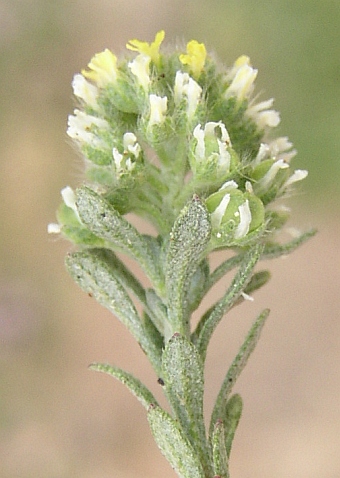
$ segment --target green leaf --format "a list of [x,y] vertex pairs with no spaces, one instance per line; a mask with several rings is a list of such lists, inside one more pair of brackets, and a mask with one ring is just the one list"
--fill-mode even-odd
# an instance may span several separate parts
[[98,194],[86,186],[77,190],[77,210],[82,221],[89,229],[95,235],[109,242],[112,248],[125,253],[137,261],[145,272],[156,288],[163,288],[163,280],[160,272],[156,266],[157,262],[149,246],[148,241],[144,239],[142,235],[111,206],[111,204]]
[[222,263],[211,273],[206,285],[205,294],[209,291],[211,287],[217,283],[224,275],[236,267],[242,262],[244,255],[245,254],[240,253],[240,254],[233,256]]
[[228,456],[225,443],[225,431],[224,426],[222,420],[218,420],[215,424],[212,436],[212,447],[214,475],[215,477],[217,476],[221,478],[229,478],[228,461]]
[[224,424],[225,438],[225,443],[226,451],[229,458],[230,455],[231,447],[238,424],[242,413],[243,404],[241,396],[239,394],[235,394],[227,401],[226,408],[223,420]]
[[206,436],[203,414],[203,404],[204,384],[203,367],[201,359],[195,346],[183,336],[175,334],[168,342],[163,353],[162,360],[162,377],[164,381],[166,394],[175,416],[182,428],[185,435],[195,449],[205,470],[207,477],[211,471],[210,464],[209,451]]
[[97,301],[113,313],[129,330],[140,345],[143,350],[148,356],[156,371],[159,371],[161,358],[161,348],[157,348],[153,340],[149,336],[142,322],[134,305],[123,284],[126,277],[122,279],[119,274],[119,270],[115,270],[114,263],[107,259],[110,255],[109,251],[101,249],[88,249],[88,250],[77,252],[70,254],[66,257],[66,265],[71,275],[84,291],[94,296]]
[[279,257],[283,255],[286,255],[292,252],[301,245],[316,234],[317,230],[313,228],[305,233],[301,234],[300,236],[285,244],[281,245],[277,243],[267,243],[263,252],[263,259],[270,259]]
[[187,299],[186,299],[188,306],[188,313],[190,313],[197,308],[200,304],[203,298],[206,293],[206,286],[207,280],[209,276],[209,263],[207,259],[204,259],[199,265],[197,269],[193,275],[191,279],[187,294]]
[[[260,271],[253,274],[249,282],[245,288],[244,289],[244,294],[250,295],[260,288],[268,282],[271,276],[269,271],[265,270],[261,271]],[[234,307],[235,306],[241,303],[245,300],[245,297],[240,296],[236,302],[234,303]]]
[[167,313],[167,309],[165,305],[153,289],[146,289],[146,301],[147,305],[148,313],[155,326],[161,335],[164,337],[165,341],[169,340],[171,336],[171,327],[169,323]]
[[151,405],[157,405],[157,402],[153,395],[145,385],[132,375],[125,371],[117,367],[112,366],[108,364],[98,363],[92,363],[89,368],[92,370],[102,372],[111,376],[115,378],[126,386],[135,397],[141,402],[144,407],[148,410]]
[[173,332],[178,332],[189,337],[189,318],[187,313],[188,307],[188,290],[190,287],[191,279],[198,267],[207,249],[211,233],[211,226],[208,212],[205,206],[196,195],[191,202],[184,207],[174,224],[170,237],[166,265],[166,289],[168,292],[168,314],[172,327]]
[[265,309],[256,320],[248,333],[244,342],[229,369],[223,382],[216,401],[212,414],[210,425],[210,432],[211,434],[215,424],[219,419],[223,419],[227,405],[228,400],[233,386],[246,364],[258,341],[265,322],[269,314],[269,310]]
[[155,440],[159,448],[177,474],[181,478],[205,478],[203,468],[195,448],[191,445],[176,421],[166,412],[158,406],[151,406],[148,413],[149,424]]
[[199,333],[195,331],[192,338],[197,338],[197,344],[201,357],[205,359],[207,347],[210,339],[216,327],[223,317],[226,312],[233,306],[244,290],[250,280],[252,272],[261,255],[263,248],[262,244],[257,244],[244,255],[241,265],[230,286],[223,297],[214,307],[209,314],[205,314],[197,326]]

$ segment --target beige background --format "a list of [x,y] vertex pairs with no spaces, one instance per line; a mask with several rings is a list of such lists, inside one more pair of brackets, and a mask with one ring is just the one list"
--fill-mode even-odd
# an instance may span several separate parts
[[[73,75],[85,66],[94,53],[108,47],[120,53],[130,38],[151,40],[158,29],[166,29],[168,41],[197,39],[205,42],[229,65],[240,53],[248,53],[259,70],[258,91],[265,90],[264,98],[274,96],[283,119],[279,134],[288,134],[300,151],[294,165],[311,170],[303,193],[289,202],[295,212],[291,223],[305,229],[317,225],[320,234],[290,257],[266,264],[274,275],[269,285],[257,294],[255,302],[243,305],[228,316],[213,339],[206,371],[206,410],[208,415],[223,376],[255,315],[264,307],[271,307],[271,315],[258,347],[234,390],[241,393],[246,403],[232,453],[231,478],[336,478],[340,477],[339,281],[340,277],[339,226],[339,93],[340,51],[339,38],[340,4],[336,1],[204,1],[90,1],[0,0],[0,96],[1,183],[0,348],[0,476],[4,478],[95,478],[170,477],[175,475],[152,441],[143,409],[123,386],[108,377],[86,370],[90,361],[106,361],[123,367],[143,380],[161,400],[161,389],[141,352],[117,320],[79,290],[64,270],[63,261],[70,245],[46,235],[46,224],[54,220],[60,189],[68,184],[75,186],[82,180],[82,166],[65,135],[66,119],[74,105],[70,83]],[[218,297],[224,286],[219,284],[214,296]]]

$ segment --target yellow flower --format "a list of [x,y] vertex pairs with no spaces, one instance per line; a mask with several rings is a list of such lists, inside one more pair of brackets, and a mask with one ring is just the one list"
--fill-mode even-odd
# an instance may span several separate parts
[[199,43],[195,40],[193,40],[187,43],[187,54],[180,54],[179,58],[182,64],[189,66],[190,70],[195,78],[199,77],[204,66],[207,54],[205,46],[203,43]]
[[156,34],[154,42],[150,43],[142,41],[135,39],[131,40],[126,44],[126,48],[133,51],[136,51],[142,54],[149,56],[154,63],[158,66],[159,60],[159,55],[160,57],[159,50],[160,46],[165,36],[165,32],[162,30]]
[[82,73],[85,77],[93,81],[100,87],[106,86],[109,83],[115,82],[117,78],[117,58],[110,50],[106,49],[102,52],[98,53],[93,57],[88,65],[90,71],[83,70]]

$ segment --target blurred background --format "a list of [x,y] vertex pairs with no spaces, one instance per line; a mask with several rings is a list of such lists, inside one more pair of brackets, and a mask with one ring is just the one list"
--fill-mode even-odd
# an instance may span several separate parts
[[[253,318],[265,307],[271,307],[271,315],[257,349],[235,388],[246,402],[231,456],[231,478],[338,478],[340,474],[340,320],[339,316],[340,250],[339,244],[340,118],[340,2],[336,0],[257,0],[144,0],[0,0],[0,198],[1,218],[0,299],[0,476],[4,478],[94,478],[171,477],[176,476],[153,443],[142,407],[119,382],[86,369],[91,361],[104,361],[121,366],[139,377],[160,397],[160,390],[153,372],[135,343],[117,320],[75,286],[63,267],[64,255],[72,247],[60,239],[47,237],[46,224],[55,221],[55,212],[60,200],[60,189],[66,185],[76,186],[82,182],[82,164],[65,136],[67,117],[74,108],[71,85],[72,76],[86,66],[93,54],[107,47],[120,54],[130,38],[151,41],[158,30],[166,29],[166,42],[199,40],[229,65],[242,53],[248,54],[258,71],[257,92],[264,91],[263,99],[274,96],[282,118],[278,134],[288,135],[298,150],[294,167],[310,170],[309,176],[289,205],[293,208],[292,223],[303,229],[318,226],[318,235],[287,259],[268,263],[273,276],[270,284],[256,295],[255,303],[243,305],[223,322],[211,348],[206,373],[206,410],[209,414],[220,383]],[[223,283],[215,296],[222,293]]]

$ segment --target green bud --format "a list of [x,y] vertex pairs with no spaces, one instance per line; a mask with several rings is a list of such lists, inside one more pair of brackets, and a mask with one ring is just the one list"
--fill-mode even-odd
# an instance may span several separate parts
[[247,192],[244,193],[236,188],[236,183],[231,182],[226,187],[211,195],[207,198],[206,203],[207,208],[211,215],[211,219],[214,241],[218,245],[222,246],[240,243],[241,244],[247,235],[259,230],[264,224],[264,207],[262,202],[258,197],[251,193]]

